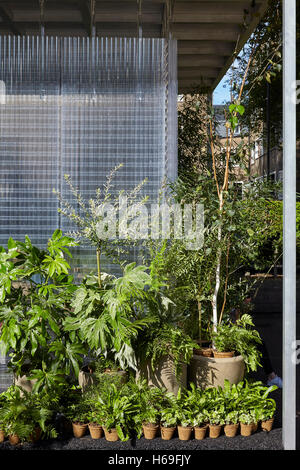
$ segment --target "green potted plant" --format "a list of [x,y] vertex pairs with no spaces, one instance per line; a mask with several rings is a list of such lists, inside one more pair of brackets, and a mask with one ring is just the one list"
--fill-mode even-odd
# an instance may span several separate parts
[[253,429],[254,419],[253,415],[250,410],[245,409],[240,412],[239,417],[240,428],[240,432],[242,436],[250,436],[252,433]]
[[106,440],[111,441],[115,441],[119,439],[125,441],[129,439],[133,421],[133,415],[138,412],[138,405],[131,396],[125,394],[123,388],[117,388],[115,384],[111,384],[107,387],[103,387],[98,397],[98,401],[97,408],[101,415],[101,420],[103,427]]
[[235,353],[239,354],[243,357],[247,370],[256,371],[261,362],[259,362],[261,354],[257,349],[257,344],[261,344],[261,339],[258,331],[254,329],[254,325],[251,316],[248,314],[243,314],[241,318],[237,320],[235,324],[227,324],[223,323],[217,326],[216,332],[212,334],[214,349],[213,349],[215,357],[232,357]]
[[159,411],[154,405],[148,404],[146,408],[140,413],[140,418],[142,422],[142,426],[143,432],[145,439],[147,439],[151,440],[155,438],[157,434],[158,428],[159,430],[160,413]]
[[263,398],[262,401],[262,406],[260,412],[261,427],[263,431],[270,432],[272,429],[274,421],[274,416],[276,409],[276,401],[270,398]]
[[64,256],[71,254],[68,248],[76,243],[71,238],[62,236],[61,230],[56,230],[48,242],[47,249],[43,250],[33,246],[28,236],[25,237],[25,242],[16,241],[10,238],[7,250],[0,248],[0,319],[2,323],[0,340],[3,352],[10,357],[8,367],[14,374],[16,382],[28,391],[49,388],[56,384],[64,381],[66,376],[73,374],[78,375],[84,349],[76,334],[67,332],[64,326],[64,319],[69,315],[72,296],[76,287],[73,283],[73,278],[68,273],[69,265]]
[[217,438],[221,435],[222,428],[225,423],[225,417],[224,410],[220,408],[218,410],[217,406],[215,409],[209,410],[208,414],[209,420],[209,437],[212,438]]
[[48,407],[44,407],[38,395],[21,390],[18,386],[11,386],[5,393],[6,397],[5,401],[0,411],[0,419],[5,433],[9,438],[10,444],[15,445],[26,440],[29,441],[34,442],[40,438],[42,432],[46,435],[53,437],[57,436],[55,429],[50,423],[50,419],[52,416],[52,410]]
[[124,266],[123,276],[117,278],[113,276],[102,276],[101,289],[96,276],[87,276],[76,291],[72,304],[73,310],[64,321],[64,328],[70,333],[76,334],[85,346],[97,360],[103,358],[103,354],[109,354],[111,359],[122,369],[130,368],[137,369],[135,353],[132,343],[139,330],[147,327],[152,320],[147,313],[147,304],[151,295],[151,289],[147,289],[151,284],[151,279],[145,266],[137,266],[134,262]]
[[102,417],[98,410],[96,409],[91,409],[87,414],[87,418],[89,431],[92,439],[99,439],[101,438],[103,434]]
[[239,414],[238,410],[233,410],[226,413],[225,417],[224,432],[227,437],[235,437],[239,428]]
[[195,415],[194,417],[193,424],[195,439],[197,440],[201,440],[205,438],[206,432],[208,427],[209,417],[208,413],[207,412],[203,410]]
[[161,437],[164,440],[168,440],[172,439],[173,436],[177,426],[177,419],[174,414],[174,408],[170,406],[166,407],[161,410],[161,419],[160,423]]
[[66,411],[65,416],[71,420],[74,437],[79,438],[83,437],[87,431],[88,423],[88,411],[87,406],[83,403],[79,402],[70,406],[68,410]]

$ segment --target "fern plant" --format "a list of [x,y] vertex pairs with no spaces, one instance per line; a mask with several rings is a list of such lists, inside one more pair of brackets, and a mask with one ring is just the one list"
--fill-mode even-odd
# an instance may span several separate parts
[[219,351],[234,351],[243,356],[247,370],[256,371],[258,366],[260,365],[260,360],[261,354],[256,345],[262,342],[258,331],[254,329],[254,325],[252,318],[249,314],[245,314],[234,324],[227,324],[223,323],[217,326],[216,332],[212,333],[214,348]]
[[0,421],[4,430],[7,435],[17,434],[21,441],[29,440],[36,430],[38,426],[41,429],[45,436],[52,437],[58,437],[54,427],[51,423],[53,412],[50,405],[46,406],[38,395],[33,393],[29,393],[16,386],[11,386],[5,393],[5,400],[2,407],[0,409]]

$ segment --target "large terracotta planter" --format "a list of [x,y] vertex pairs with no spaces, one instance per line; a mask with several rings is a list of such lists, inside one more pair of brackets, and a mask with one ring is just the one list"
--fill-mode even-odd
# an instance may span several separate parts
[[22,375],[24,376],[15,376],[14,379],[14,385],[18,386],[23,390],[30,393],[32,392],[34,384],[36,383],[37,379],[35,379],[29,380],[27,375]]
[[198,387],[203,389],[211,387],[217,387],[219,386],[224,387],[224,380],[227,379],[232,384],[236,384],[243,380],[245,371],[245,364],[242,356],[238,356],[227,358],[206,357],[199,355],[194,355],[191,360],[189,372],[189,382],[193,383]]
[[[96,384],[95,383],[95,375],[92,373],[88,372],[84,370],[79,371],[78,380],[79,385],[84,392],[89,386]],[[102,373],[111,377],[118,377],[120,381],[122,384],[126,383],[127,379],[127,375],[126,371],[120,370],[122,371],[116,371],[104,372]]]
[[5,432],[2,430],[0,430],[0,443],[4,442],[5,438]]
[[168,356],[164,356],[158,363],[154,371],[152,369],[151,362],[147,361],[139,366],[139,369],[136,375],[136,380],[141,379],[146,379],[149,386],[153,386],[161,388],[165,388],[167,391],[177,395],[179,388],[186,388],[187,384],[187,365],[182,363],[182,372],[179,377],[176,377],[175,370],[175,366],[173,360]]

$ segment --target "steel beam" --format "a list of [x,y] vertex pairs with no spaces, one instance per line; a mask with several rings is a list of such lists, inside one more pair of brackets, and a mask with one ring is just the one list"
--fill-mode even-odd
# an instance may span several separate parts
[[283,414],[282,418],[283,428],[283,444],[285,450],[295,450],[296,446],[296,366],[293,360],[296,337],[296,104],[294,99],[296,74],[296,0],[283,0],[283,7],[283,273],[284,277],[283,284]]

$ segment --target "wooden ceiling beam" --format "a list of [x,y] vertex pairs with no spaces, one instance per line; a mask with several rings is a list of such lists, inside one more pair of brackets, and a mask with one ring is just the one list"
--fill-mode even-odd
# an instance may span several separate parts
[[223,67],[225,62],[225,58],[221,56],[205,55],[197,54],[199,55],[178,55],[178,67],[191,67],[189,66],[198,67],[212,67],[221,68]]
[[191,23],[177,23],[171,25],[171,30],[173,35],[175,39],[182,40],[212,40],[225,42],[227,41],[232,42],[236,41],[241,32],[241,26],[234,24],[225,24],[213,23],[209,24]]
[[217,23],[242,24],[247,16],[249,18],[249,14],[255,12],[257,8],[253,9],[249,8],[249,2],[245,1],[238,4],[229,0],[225,5],[225,3],[213,1],[197,3],[197,4],[188,1],[186,2],[175,2],[173,14],[173,23]]
[[178,54],[184,54],[188,55],[193,54],[207,54],[207,55],[211,54],[218,55],[227,56],[231,55],[233,50],[235,46],[235,42],[208,41],[202,40],[204,41],[188,40],[178,40]]

